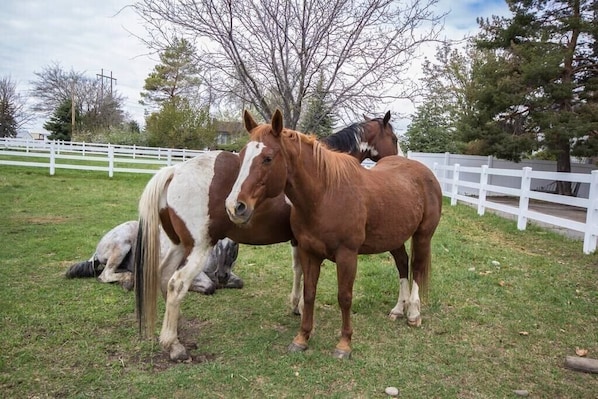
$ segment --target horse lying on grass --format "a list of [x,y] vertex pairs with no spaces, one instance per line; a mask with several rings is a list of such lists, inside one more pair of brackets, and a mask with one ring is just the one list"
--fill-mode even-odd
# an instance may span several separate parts
[[[127,290],[131,290],[134,285],[134,252],[138,230],[138,220],[123,223],[115,227],[105,234],[99,242],[93,255],[89,260],[73,264],[66,272],[66,278],[72,278],[97,277],[100,282],[108,283],[117,282]],[[206,294],[213,294],[217,288],[243,288],[243,280],[235,275],[232,270],[238,255],[238,243],[226,238],[219,241],[211,251],[202,270],[192,282],[190,290]],[[162,258],[168,251],[170,241],[163,231],[160,234],[160,251]]]

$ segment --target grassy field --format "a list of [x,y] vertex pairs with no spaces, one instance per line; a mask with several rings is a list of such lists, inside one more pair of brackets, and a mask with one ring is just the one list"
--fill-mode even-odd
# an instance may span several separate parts
[[316,304],[316,329],[307,353],[287,354],[286,349],[298,329],[299,318],[291,314],[287,299],[291,287],[290,250],[287,244],[259,247],[241,246],[236,272],[246,281],[243,290],[221,290],[211,297],[190,293],[182,305],[181,338],[188,346],[195,346],[193,363],[170,363],[155,341],[139,341],[134,318],[134,295],[117,286],[99,283],[93,279],[66,280],[63,273],[72,263],[90,258],[101,235],[119,223],[136,218],[137,199],[150,176],[119,174],[111,179],[98,172],[59,171],[51,178],[46,170],[1,166],[0,171],[0,239],[0,397],[13,398],[384,398],[387,385],[399,388],[401,398],[515,398],[514,390],[527,390],[533,398],[598,398],[598,376],[564,369],[564,356],[575,355],[576,348],[588,350],[588,356],[598,358],[598,255],[583,256],[580,243],[534,227],[520,233],[513,222],[489,214],[481,218],[468,206],[444,207],[443,217],[433,244],[433,280],[422,311],[422,328],[409,328],[404,321],[389,321],[387,314],[397,300],[398,282],[389,254],[361,257],[354,293],[353,359],[341,362],[331,357],[340,325],[340,313],[336,300],[336,276],[333,263],[324,263]]

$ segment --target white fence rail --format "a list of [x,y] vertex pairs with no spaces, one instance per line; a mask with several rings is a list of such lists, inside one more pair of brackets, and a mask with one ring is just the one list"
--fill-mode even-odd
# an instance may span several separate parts
[[[520,170],[491,168],[486,165],[478,167],[469,167],[458,164],[446,165],[435,163],[433,169],[443,188],[443,195],[451,198],[451,205],[455,205],[459,201],[475,205],[479,215],[483,215],[487,207],[496,210],[517,216],[517,228],[525,231],[528,219],[550,224],[583,233],[583,252],[588,255],[596,250],[598,237],[598,170],[594,170],[590,174],[535,171],[530,167],[524,167]],[[588,197],[573,197],[532,190],[531,185],[532,179],[556,181],[565,181],[589,185]],[[530,210],[530,199],[582,208],[586,210],[586,223]],[[517,188],[488,183],[493,175],[519,179],[520,184]],[[511,206],[498,202],[492,201],[492,196],[503,195],[519,198],[518,207]],[[471,175],[478,175],[477,181],[473,181]],[[467,188],[468,196],[462,193],[463,188]],[[469,174],[467,181],[462,179],[464,174]]]
[[[490,157],[470,157],[461,155],[414,153],[410,152],[407,157],[420,161],[433,169],[442,186],[444,195],[450,198],[453,206],[459,201],[476,205],[480,216],[489,208],[517,216],[517,225],[520,230],[524,230],[529,219],[584,233],[583,252],[587,254],[596,251],[598,235],[598,170],[591,171],[590,165],[576,166],[582,173],[562,173],[534,170],[530,166],[518,167]],[[110,178],[117,172],[139,173],[154,173],[161,167],[178,163],[198,155],[201,151],[69,142],[47,142],[35,140],[0,138],[0,165],[11,165],[48,168],[52,176],[58,168],[67,169],[90,170],[107,172]],[[529,203],[531,199],[578,207],[586,210],[586,223],[530,210]],[[545,192],[542,188],[555,181],[567,181],[577,184],[578,190],[577,198]],[[492,201],[492,196],[513,196],[519,199],[518,207]],[[539,164],[540,169],[549,167],[545,162]],[[499,165],[511,166],[511,169],[495,167]],[[462,161],[464,165],[450,161],[456,159]]]
[[[0,138],[0,155],[6,159],[0,159],[0,165],[10,165],[48,168],[50,175],[54,175],[57,169],[69,169],[103,171],[108,173],[109,177],[113,177],[114,173],[120,172],[137,173],[155,173],[160,167],[167,166],[184,161],[201,153],[203,151],[176,149],[89,143],[29,140],[10,138]],[[15,160],[15,158],[28,158],[29,160]]]

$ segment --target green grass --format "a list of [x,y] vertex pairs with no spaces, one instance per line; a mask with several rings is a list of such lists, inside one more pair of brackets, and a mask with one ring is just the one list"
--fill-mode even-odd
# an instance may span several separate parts
[[597,376],[564,369],[564,357],[575,354],[576,347],[587,349],[589,357],[598,358],[598,255],[583,256],[580,243],[534,227],[521,233],[512,222],[489,214],[481,218],[468,206],[446,207],[433,244],[433,276],[429,294],[422,309],[423,325],[418,329],[408,327],[404,321],[390,321],[386,315],[396,301],[398,286],[395,269],[388,254],[361,257],[354,293],[353,316],[353,359],[341,362],[331,357],[340,326],[340,313],[336,300],[336,276],[333,263],[325,262],[318,287],[315,330],[308,352],[289,355],[285,350],[298,329],[299,318],[291,315],[287,300],[291,285],[290,250],[286,244],[261,247],[241,246],[236,272],[246,281],[243,290],[221,290],[211,297],[190,293],[182,304],[181,340],[195,346],[193,363],[172,364],[154,341],[139,341],[134,316],[134,295],[114,285],[101,284],[93,279],[67,280],[62,275],[72,263],[89,258],[102,234],[119,223],[136,218],[137,200],[150,175],[119,174],[110,180],[104,173],[62,170],[51,178],[45,169],[0,166],[0,238],[0,395],[12,398],[300,398],[385,398],[384,387],[397,386],[402,398],[512,398],[514,389],[525,389],[535,398],[592,398],[598,391]]

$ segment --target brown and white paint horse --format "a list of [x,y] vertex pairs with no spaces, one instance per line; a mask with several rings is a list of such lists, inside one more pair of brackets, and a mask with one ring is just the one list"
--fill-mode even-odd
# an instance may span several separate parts
[[[250,133],[250,140],[240,153],[242,163],[238,177],[226,201],[226,209],[232,221],[240,226],[258,223],[253,219],[264,203],[284,192],[292,204],[290,224],[298,244],[298,254],[304,277],[304,305],[300,330],[289,347],[290,351],[305,351],[313,328],[314,305],[321,264],[325,258],[337,263],[338,300],[342,315],[341,337],[335,351],[335,357],[350,358],[352,331],[351,317],[352,291],[356,275],[358,254],[370,254],[390,251],[398,266],[401,282],[412,274],[412,286],[400,284],[399,304],[390,313],[401,314],[406,309],[408,324],[420,326],[421,321],[419,289],[427,286],[431,262],[431,240],[441,216],[442,195],[439,183],[431,170],[421,163],[398,156],[390,156],[382,159],[371,169],[362,168],[355,159],[344,154],[330,151],[311,136],[283,128],[282,114],[277,109],[270,124],[258,125],[246,110],[244,115],[245,127]],[[411,265],[404,243],[411,238]]]
[[[139,208],[139,231],[136,261],[136,306],[140,332],[147,336],[153,336],[156,320],[157,291],[159,286],[166,300],[166,306],[159,340],[163,348],[170,353],[170,358],[175,361],[188,359],[188,353],[178,339],[177,326],[181,302],[194,278],[199,272],[211,247],[221,238],[228,237],[238,243],[256,245],[272,244],[294,240],[290,225],[290,207],[282,193],[274,196],[272,192],[255,212],[251,223],[241,226],[232,223],[226,213],[224,202],[234,183],[240,168],[240,158],[236,154],[220,151],[209,151],[183,163],[162,169],[148,182],[140,199]],[[368,157],[375,161],[388,155],[395,155],[400,149],[390,122],[390,111],[382,118],[369,119],[344,129],[335,134],[330,145],[341,151],[351,153],[359,162]],[[297,308],[300,296],[301,268],[294,255],[293,260],[293,269],[295,273],[293,288],[293,306]],[[159,231],[161,225],[173,244],[163,261],[159,264]]]

